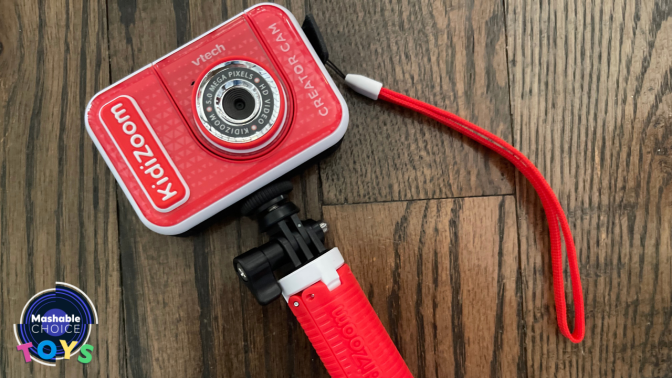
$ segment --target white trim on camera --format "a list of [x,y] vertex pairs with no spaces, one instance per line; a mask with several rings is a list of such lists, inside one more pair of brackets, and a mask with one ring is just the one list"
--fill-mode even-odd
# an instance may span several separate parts
[[177,235],[185,232],[246,197],[255,191],[270,183],[336,144],[344,136],[349,120],[349,111],[344,99],[324,65],[320,60],[295,17],[284,7],[271,3],[260,3],[242,12],[154,62],[155,63],[191,44],[243,14],[259,6],[273,6],[284,12],[292,22],[338,99],[342,110],[342,117],[339,126],[333,133],[250,182],[179,223],[171,226],[159,226],[149,221],[140,209],[121,178],[90,127],[88,121],[88,115],[93,101],[101,94],[120,83],[152,66],[152,63],[129,75],[97,93],[89,102],[84,115],[86,128],[88,133],[122,189],[143,224],[151,230],[160,234],[169,235]]

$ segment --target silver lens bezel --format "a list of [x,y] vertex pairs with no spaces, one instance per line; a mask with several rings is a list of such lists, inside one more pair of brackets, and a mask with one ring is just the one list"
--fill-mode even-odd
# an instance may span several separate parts
[[[257,88],[248,81],[238,79],[234,79],[226,82],[219,88],[215,95],[214,100],[215,104],[214,109],[219,116],[231,124],[242,125],[255,118],[258,114],[261,108],[261,100],[262,102],[261,94]],[[222,100],[228,92],[236,88],[242,88],[252,95],[255,100],[255,105],[252,114],[245,119],[237,120],[229,116],[223,108]]]
[[[278,84],[266,70],[258,65],[248,61],[240,60],[231,60],[220,64],[212,68],[203,78],[198,85],[195,99],[196,115],[204,128],[208,131],[209,135],[201,131],[206,138],[214,137],[222,141],[234,144],[242,144],[252,142],[266,135],[277,122],[280,109],[286,105],[281,102],[280,91]],[[211,124],[203,107],[203,97],[205,89],[209,84],[210,79],[222,71],[234,68],[246,68],[255,72],[267,83],[272,95],[275,105],[264,127],[257,130],[254,134],[243,137],[232,137],[221,133],[219,129]],[[241,79],[231,79],[221,84],[216,93],[222,96],[215,96],[215,101],[219,100],[219,103],[212,104],[214,109],[225,125],[232,127],[240,127],[247,124],[259,114],[261,109],[261,96],[255,86],[248,81]],[[221,100],[228,90],[232,89],[234,86],[243,88],[251,92],[255,100],[255,109],[252,116],[248,117],[242,122],[228,116],[221,106]],[[228,151],[225,147],[217,146]]]

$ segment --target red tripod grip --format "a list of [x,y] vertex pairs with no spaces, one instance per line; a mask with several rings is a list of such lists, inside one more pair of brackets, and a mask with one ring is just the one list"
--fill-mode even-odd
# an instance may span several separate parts
[[332,378],[412,378],[412,375],[347,264],[337,270],[342,284],[330,292],[325,283],[319,282],[289,298],[288,303],[306,333]]

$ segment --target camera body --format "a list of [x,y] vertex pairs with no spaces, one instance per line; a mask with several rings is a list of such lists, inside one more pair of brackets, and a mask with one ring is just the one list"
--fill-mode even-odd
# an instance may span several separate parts
[[348,122],[348,110],[343,98],[295,18],[286,8],[273,4],[260,4],[250,8],[185,45],[96,94],[87,106],[85,120],[87,130],[142,222],[155,232],[170,235],[184,232],[278,178],[334,145],[344,136]]

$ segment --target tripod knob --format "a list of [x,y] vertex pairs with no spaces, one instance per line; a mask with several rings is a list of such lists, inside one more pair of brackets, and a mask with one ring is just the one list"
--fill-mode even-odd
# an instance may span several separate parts
[[261,305],[265,305],[271,302],[277,298],[282,294],[282,290],[275,277],[273,271],[275,265],[279,264],[284,257],[284,253],[282,247],[276,243],[268,243],[259,248],[254,248],[247,252],[235,258],[233,263],[236,270],[243,282]]

